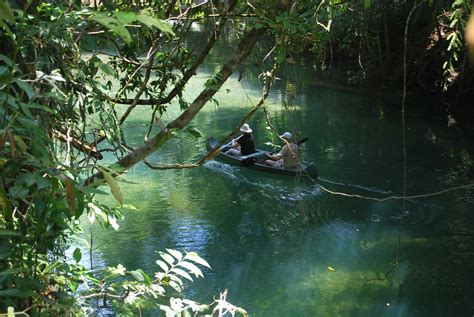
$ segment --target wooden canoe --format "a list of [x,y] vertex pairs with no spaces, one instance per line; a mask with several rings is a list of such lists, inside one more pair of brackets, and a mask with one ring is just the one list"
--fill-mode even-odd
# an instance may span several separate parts
[[[224,146],[216,157],[216,159],[221,161],[239,166],[243,166],[255,170],[282,175],[295,176],[308,176],[316,179],[318,175],[317,169],[313,163],[301,163],[299,168],[286,169],[284,168],[277,168],[270,166],[264,165],[264,161],[266,160],[265,154],[270,152],[265,150],[257,149],[256,153],[244,156],[234,156],[226,154],[225,151],[230,148],[228,146]],[[211,136],[206,142],[206,146],[208,150],[215,149],[219,142]]]

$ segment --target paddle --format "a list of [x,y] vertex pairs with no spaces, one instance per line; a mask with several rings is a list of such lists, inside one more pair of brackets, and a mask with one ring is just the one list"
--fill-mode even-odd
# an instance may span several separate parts
[[306,142],[309,138],[307,137],[305,138],[304,138],[295,144],[299,145],[298,146]]
[[[247,167],[251,166],[256,163],[258,159],[264,156],[268,153],[271,153],[269,152],[265,152],[258,155],[246,158],[241,161],[242,166]],[[296,143],[297,145],[298,146],[299,146],[304,143],[310,138],[306,137]]]
[[227,150],[226,148],[231,146],[237,142],[242,136],[241,134],[238,138],[234,139],[233,139],[226,144],[222,146],[221,146],[220,150],[222,151],[222,149],[226,149]]

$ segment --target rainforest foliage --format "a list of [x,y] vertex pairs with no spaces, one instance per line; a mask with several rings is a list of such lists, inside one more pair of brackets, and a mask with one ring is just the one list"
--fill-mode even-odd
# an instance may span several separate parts
[[[191,275],[202,276],[201,272],[192,262],[207,266],[206,262],[193,253],[185,255],[172,250],[162,254],[154,278],[142,271],[128,271],[120,266],[110,269],[108,274],[96,276],[80,265],[82,253],[78,248],[68,257],[66,253],[73,238],[80,232],[80,218],[87,214],[89,220],[114,227],[125,205],[116,177],[181,133],[199,134],[198,129],[189,126],[193,119],[233,72],[243,69],[242,64],[251,57],[268,70],[282,63],[294,63],[309,56],[318,74],[329,74],[334,65],[343,65],[347,76],[345,84],[360,85],[381,81],[385,87],[401,87],[405,64],[409,88],[442,94],[451,105],[473,92],[472,70],[468,67],[464,31],[471,9],[471,1],[397,1],[381,0],[341,1],[336,0],[320,1],[261,0],[255,1],[117,1],[72,1],[0,0],[0,102],[0,172],[0,312],[14,306],[15,311],[62,313],[90,307],[90,300],[98,297],[138,306],[141,300],[153,298],[166,311],[174,307],[211,309],[190,301],[164,305],[165,287],[181,290],[181,278],[192,280]],[[187,100],[182,96],[186,86],[215,45],[231,36],[235,49],[194,100]],[[147,107],[150,116],[149,127],[142,144],[134,148],[127,145],[121,127],[136,107]],[[206,42],[192,48],[186,41],[193,23],[200,23],[210,29]],[[97,186],[106,182],[117,201],[117,206],[107,206],[98,202],[96,196],[104,193]],[[164,122],[162,116],[170,106],[179,109],[179,115]],[[117,161],[110,165],[101,164],[104,152],[112,153]],[[110,277],[131,277],[115,285]],[[240,310],[228,304],[227,309]]]

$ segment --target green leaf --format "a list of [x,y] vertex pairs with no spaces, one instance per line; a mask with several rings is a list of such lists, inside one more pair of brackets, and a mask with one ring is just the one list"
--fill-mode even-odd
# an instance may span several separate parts
[[6,66],[0,66],[0,76],[3,76],[10,73],[10,69]]
[[131,40],[131,36],[127,29],[125,27],[120,21],[113,17],[111,17],[101,13],[97,13],[89,19],[95,21],[110,30],[116,35],[120,37],[126,44],[130,44]]
[[134,12],[118,12],[114,14],[117,19],[122,23],[125,24],[129,24],[137,20],[136,15]]
[[[48,106],[36,103],[32,102],[34,103],[27,103],[29,104],[23,103],[21,103],[21,108],[36,109],[40,110],[53,114],[57,113],[49,107]],[[38,98],[38,95],[37,96]]]
[[173,36],[175,35],[173,30],[171,26],[162,20],[153,17],[147,14],[142,12],[142,13],[136,15],[136,20],[141,23],[148,27],[152,26],[157,28],[160,30]]
[[130,210],[135,211],[139,211],[139,209],[133,205],[129,204],[123,204],[122,207],[122,209]]
[[204,135],[199,131],[200,130],[194,127],[191,127],[187,129],[187,132],[191,134],[193,136],[197,138],[201,137]]
[[109,268],[112,274],[119,275],[125,275],[126,269],[122,264],[118,264],[117,267],[115,267]]
[[0,19],[4,20],[12,24],[15,23],[15,20],[13,12],[7,1],[1,0],[0,1]]
[[105,180],[109,186],[113,195],[118,202],[122,205],[123,203],[123,196],[120,188],[117,181],[116,180],[112,175],[102,168],[99,168],[103,175]]
[[140,282],[144,282],[145,280],[145,279],[141,272],[137,270],[136,270],[128,272],[136,279],[134,280],[136,280]]
[[16,135],[15,134],[14,138],[17,146],[21,151],[26,152],[27,148],[27,146],[25,142],[24,142],[22,138]]
[[136,270],[139,271],[141,273],[145,280],[146,284],[150,284],[151,283],[151,279],[150,276],[141,269]]
[[80,249],[78,248],[76,248],[73,253],[73,257],[76,262],[76,263],[80,262],[81,258],[82,258],[82,254]]
[[[8,160],[5,158],[1,158],[0,156],[0,167],[3,167]],[[1,196],[0,199],[0,207],[2,207],[2,202],[3,204],[2,198]]]
[[108,195],[108,192],[101,190],[97,188],[91,187],[85,187],[79,186],[78,188],[81,192],[85,193],[94,194],[104,195]]
[[10,230],[0,229],[0,236],[20,236],[22,235],[18,232]]
[[117,74],[113,68],[109,65],[101,62],[100,64],[99,62],[99,66],[103,73],[104,73],[110,76],[117,77]]
[[29,84],[21,80],[15,80],[16,84],[27,94],[29,100],[30,99],[35,95],[35,93],[33,87]]
[[4,61],[5,63],[6,64],[11,67],[15,67],[15,64],[13,60],[12,60],[8,57],[6,55],[0,54],[0,60]]

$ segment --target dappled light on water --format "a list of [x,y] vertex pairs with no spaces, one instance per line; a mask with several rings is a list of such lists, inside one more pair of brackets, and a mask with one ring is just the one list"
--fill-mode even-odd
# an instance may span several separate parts
[[[211,160],[196,169],[155,171],[139,163],[124,176],[128,183],[120,183],[126,203],[134,205],[139,210],[126,210],[117,233],[95,229],[95,262],[97,266],[120,263],[131,268],[156,269],[156,250],[172,248],[184,251],[196,251],[211,264],[212,270],[204,272],[205,279],[196,280],[184,293],[203,303],[227,287],[230,302],[246,308],[252,316],[386,316],[463,315],[467,303],[472,303],[472,272],[466,270],[474,261],[472,209],[474,198],[472,190],[458,191],[448,195],[407,200],[404,211],[400,200],[378,201],[330,195],[306,178],[275,176]],[[302,67],[293,83],[278,81],[266,104],[272,121],[279,131],[291,131],[300,138],[310,138],[300,149],[305,161],[314,162],[319,170],[321,184],[333,190],[370,197],[381,198],[401,194],[401,148],[398,110],[390,100],[375,100],[323,88],[310,83],[310,72]],[[465,145],[447,132],[444,123],[431,122],[429,126],[417,119],[408,117],[409,132],[408,193],[425,193],[464,183],[471,168]],[[195,162],[205,154],[205,137],[222,138],[238,124],[243,116],[262,95],[259,82],[241,81],[233,76],[216,98],[218,104],[208,103],[197,117],[196,125],[204,136],[198,139],[182,130],[148,160],[158,164]],[[278,143],[262,112],[258,112],[249,120],[259,147],[270,150],[267,142]],[[135,131],[127,143],[132,146],[142,143],[150,109],[144,107],[133,113],[131,122],[123,128]],[[184,98],[191,101],[216,67],[208,64],[186,91]],[[400,265],[385,278],[385,274],[394,266],[398,248],[400,252]],[[283,104],[289,87],[294,93],[292,104]],[[172,114],[179,113],[179,105],[170,108]],[[165,115],[162,119],[165,123],[173,115]],[[399,244],[401,220],[404,224]],[[428,130],[436,139],[426,137]]]

